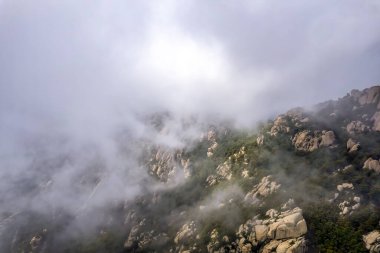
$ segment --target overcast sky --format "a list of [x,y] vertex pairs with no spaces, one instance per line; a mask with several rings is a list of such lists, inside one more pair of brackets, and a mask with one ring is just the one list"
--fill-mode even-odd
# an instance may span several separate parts
[[[1,0],[0,7],[0,112],[3,127],[21,127],[48,124],[51,128],[53,123],[70,128],[81,135],[81,127],[88,125],[97,126],[112,125],[130,121],[131,112],[146,112],[163,109],[195,113],[217,113],[223,116],[233,116],[240,120],[250,123],[298,105],[307,105],[342,96],[353,88],[361,89],[380,83],[380,5],[378,0],[312,1],[145,1],[49,1]],[[85,132],[92,131],[86,127]]]
[[[211,0],[187,1],[183,0],[143,1],[109,0],[105,1],[55,0],[0,0],[0,166],[1,192],[13,192],[20,176],[32,178],[38,177],[29,169],[47,165],[61,168],[55,175],[55,190],[47,199],[69,200],[76,192],[63,193],[71,181],[78,177],[78,169],[98,158],[110,168],[123,167],[126,161],[120,158],[110,138],[121,127],[127,127],[134,134],[145,134],[135,115],[167,110],[179,115],[197,114],[202,116],[213,115],[234,119],[239,123],[249,126],[296,106],[306,106],[343,96],[353,88],[362,89],[380,83],[380,0],[302,0],[274,1],[268,0],[215,1]],[[48,164],[49,158],[68,153],[82,154],[79,148],[58,140],[55,136],[65,136],[80,143],[89,141],[99,144],[100,150],[85,152],[86,156],[77,155],[69,165]],[[140,182],[128,173],[129,181],[115,173],[108,186],[116,186],[103,192],[114,194],[130,183],[127,193]],[[58,199],[55,193],[69,196]],[[28,147],[30,139],[34,145]],[[103,153],[102,159],[97,155]]]

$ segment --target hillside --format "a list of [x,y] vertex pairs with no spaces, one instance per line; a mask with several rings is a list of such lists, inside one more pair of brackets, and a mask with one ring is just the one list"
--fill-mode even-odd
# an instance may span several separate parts
[[[117,202],[102,209],[100,223],[90,233],[68,230],[70,222],[77,218],[71,214],[58,210],[48,215],[34,212],[8,213],[1,214],[1,228],[2,252],[31,252],[35,253],[62,252],[179,252],[183,253],[204,252],[264,252],[291,253],[314,252],[380,252],[380,86],[375,86],[362,91],[354,90],[338,100],[321,103],[310,109],[295,108],[256,128],[242,130],[224,122],[215,122],[202,125],[203,133],[198,139],[187,140],[188,145],[182,148],[154,145],[149,142],[136,142],[136,146],[144,151],[139,159],[140,167],[150,175],[145,181],[146,189],[131,201]],[[158,131],[165,131],[165,124],[171,117],[167,114],[150,118],[148,122]],[[84,183],[97,187],[98,180],[95,176]],[[198,124],[196,120],[188,120],[184,125]]]

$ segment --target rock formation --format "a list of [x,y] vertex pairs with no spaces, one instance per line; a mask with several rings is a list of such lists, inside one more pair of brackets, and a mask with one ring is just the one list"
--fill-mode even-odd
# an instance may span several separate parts
[[347,132],[351,135],[362,133],[363,133],[369,130],[370,129],[369,126],[365,125],[362,121],[351,121],[346,127]]
[[375,230],[363,236],[363,240],[367,249],[368,249],[370,253],[379,253],[380,251],[380,232],[377,230]]
[[267,211],[268,218],[264,220],[260,220],[256,218],[249,220],[244,224],[240,225],[237,235],[238,252],[251,252],[251,250],[258,250],[258,247],[264,243],[262,250],[262,252],[298,252],[302,253],[306,252],[306,241],[303,236],[307,233],[307,228],[306,223],[302,215],[302,210],[298,208],[294,208],[294,209],[286,211],[280,213],[273,209]]
[[348,153],[354,153],[358,151],[360,147],[360,143],[355,141],[354,140],[350,138],[347,142],[347,149]]
[[312,132],[309,130],[305,130],[300,132],[296,133],[292,139],[292,142],[296,149],[302,151],[311,152],[321,147],[332,147],[336,140],[335,135],[333,131],[316,131]]
[[380,173],[380,162],[379,160],[375,160],[371,157],[367,159],[364,164],[363,169],[366,169],[375,171],[376,173]]
[[248,202],[251,203],[257,203],[259,202],[261,198],[266,197],[275,192],[281,187],[281,185],[274,181],[271,175],[268,176],[264,177],[263,177],[260,182],[256,185],[255,185],[251,191],[247,193],[244,199]]

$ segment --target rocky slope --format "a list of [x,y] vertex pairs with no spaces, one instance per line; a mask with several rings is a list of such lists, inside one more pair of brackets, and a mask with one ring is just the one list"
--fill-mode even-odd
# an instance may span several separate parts
[[[85,239],[78,237],[57,245],[54,233],[43,229],[48,222],[42,221],[42,230],[17,236],[10,230],[9,235],[11,239],[2,252],[180,252],[184,253],[201,252],[219,253],[226,252],[271,252],[284,253],[323,252],[380,252],[380,85],[362,91],[354,90],[342,98],[320,104],[309,110],[298,108],[289,111],[251,131],[237,129],[223,124],[215,124],[205,129],[200,138],[177,150],[166,146],[154,146],[147,148],[142,165],[159,187],[149,190],[134,200],[112,208],[113,215],[109,215],[112,221],[99,228],[96,233]],[[0,224],[6,227],[12,217],[8,215]]]

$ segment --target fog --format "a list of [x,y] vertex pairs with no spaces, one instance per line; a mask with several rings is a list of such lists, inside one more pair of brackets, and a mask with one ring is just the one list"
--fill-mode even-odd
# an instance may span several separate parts
[[[380,77],[380,5],[378,1],[286,1],[174,1],[43,1],[1,0],[0,5],[0,185],[1,199],[0,212],[16,212],[31,208],[42,212],[50,208],[64,208],[75,214],[81,209],[101,207],[112,202],[131,199],[141,193],[149,176],[139,162],[143,151],[141,142],[179,148],[200,136],[201,126],[184,127],[183,122],[193,116],[203,124],[216,119],[231,119],[237,126],[253,128],[259,121],[265,120],[296,106],[309,106],[322,101],[339,97],[354,88],[360,89],[378,84]],[[169,112],[171,118],[165,122],[165,131],[158,131],[148,124],[146,118],[158,112]]]

